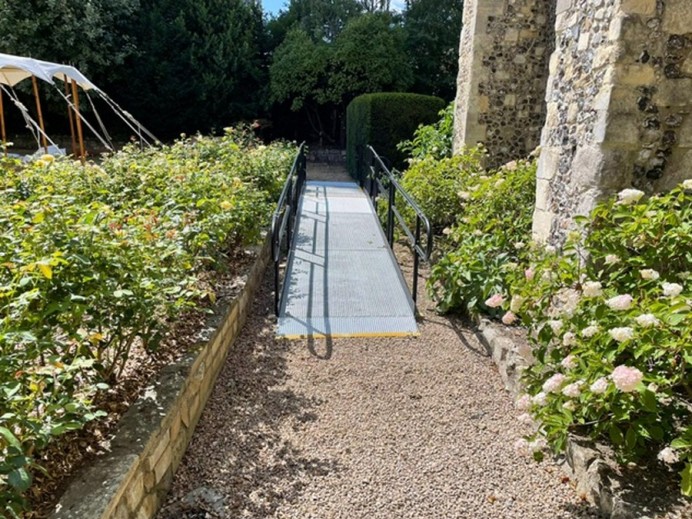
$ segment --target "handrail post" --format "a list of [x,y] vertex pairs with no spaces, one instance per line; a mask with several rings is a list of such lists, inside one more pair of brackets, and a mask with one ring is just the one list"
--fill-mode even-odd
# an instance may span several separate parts
[[394,212],[396,192],[395,191],[395,187],[390,176],[389,180],[388,193],[388,202],[387,225],[387,236],[390,247],[393,248],[394,232]]
[[413,278],[413,294],[412,294],[414,303],[416,303],[417,299],[418,278],[419,262],[419,255],[417,251],[418,244],[420,240],[421,226],[421,219],[419,215],[417,215],[416,220],[416,228],[415,241],[413,253],[414,257]]

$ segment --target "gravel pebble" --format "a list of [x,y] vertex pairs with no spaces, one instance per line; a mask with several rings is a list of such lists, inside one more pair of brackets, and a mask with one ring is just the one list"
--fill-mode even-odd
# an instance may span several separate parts
[[[198,517],[251,518],[550,518],[598,517],[596,511],[576,495],[560,468],[551,462],[538,463],[517,453],[512,444],[529,429],[516,420],[518,415],[501,383],[497,370],[472,332],[448,318],[436,315],[424,300],[419,338],[351,339],[288,341],[274,338],[275,319],[271,312],[271,269],[254,304],[253,312],[230,354],[201,419],[159,518]],[[193,507],[190,498],[201,488],[220,496],[211,507],[208,500],[197,500]]]

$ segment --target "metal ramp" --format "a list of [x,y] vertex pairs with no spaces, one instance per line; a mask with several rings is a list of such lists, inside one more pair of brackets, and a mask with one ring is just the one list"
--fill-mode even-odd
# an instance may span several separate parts
[[325,182],[307,181],[297,204],[295,227],[288,258],[283,291],[279,305],[277,336],[289,338],[314,337],[365,337],[414,335],[419,333],[415,318],[415,306],[368,195],[355,182]]

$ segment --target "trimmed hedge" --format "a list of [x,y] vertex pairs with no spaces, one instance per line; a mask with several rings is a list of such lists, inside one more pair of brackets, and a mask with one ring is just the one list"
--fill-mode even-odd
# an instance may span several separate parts
[[435,123],[438,119],[440,111],[446,107],[445,101],[437,97],[407,93],[376,93],[362,95],[354,99],[347,108],[347,159],[349,172],[355,179],[360,179],[364,171],[363,153],[368,143],[382,156],[390,161],[393,168],[404,170],[406,154],[396,148],[399,143],[412,137],[419,125]]

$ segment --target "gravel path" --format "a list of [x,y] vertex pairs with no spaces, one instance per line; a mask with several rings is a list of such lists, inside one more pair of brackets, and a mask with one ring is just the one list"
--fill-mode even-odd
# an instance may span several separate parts
[[421,338],[389,339],[345,339],[330,341],[287,341],[274,339],[271,291],[271,269],[267,270],[266,280],[254,304],[253,311],[222,372],[159,518],[398,518],[552,518],[597,517],[593,510],[578,498],[558,467],[547,461],[539,464],[516,453],[512,445],[524,430],[494,367],[473,333],[449,319],[435,315],[428,302],[422,302]]

